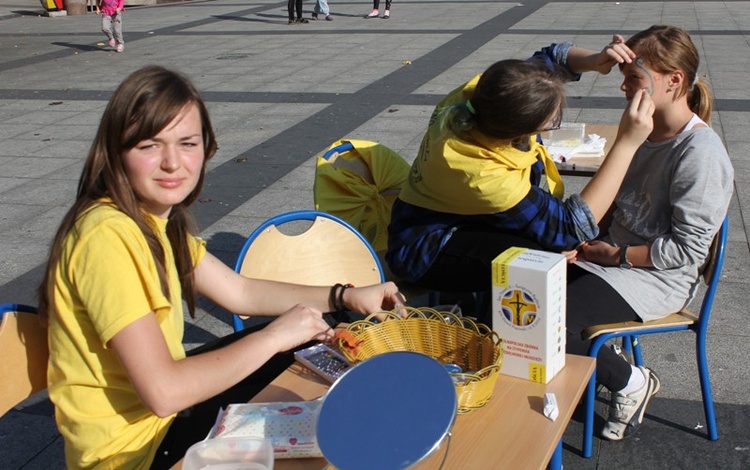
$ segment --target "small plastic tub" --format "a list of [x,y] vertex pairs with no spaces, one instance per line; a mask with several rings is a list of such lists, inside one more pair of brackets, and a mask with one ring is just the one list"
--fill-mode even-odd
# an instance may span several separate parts
[[559,129],[548,131],[548,137],[544,141],[545,145],[550,146],[577,146],[583,144],[585,135],[585,123],[562,123]]
[[182,465],[183,470],[199,470],[203,469],[218,470],[272,470],[274,463],[273,449],[270,443],[263,438],[245,437],[235,437],[231,438],[218,438],[205,440],[195,444],[188,449]]

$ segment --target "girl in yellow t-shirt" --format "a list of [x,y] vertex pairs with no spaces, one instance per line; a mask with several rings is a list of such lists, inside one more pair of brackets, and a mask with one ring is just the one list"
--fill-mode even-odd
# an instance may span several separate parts
[[[188,207],[198,197],[209,161],[217,147],[207,110],[196,89],[185,77],[160,67],[147,67],[133,73],[117,88],[106,109],[80,178],[77,197],[55,236],[45,277],[39,289],[41,313],[48,318],[50,354],[48,380],[50,397],[56,407],[56,421],[65,441],[66,460],[68,468],[142,468],[171,466],[184,455],[187,448],[207,435],[220,405],[247,400],[292,362],[288,351],[309,341],[331,339],[333,332],[320,313],[336,309],[329,299],[341,298],[346,308],[363,313],[393,308],[400,302],[394,283],[346,289],[331,296],[331,289],[249,279],[235,273],[206,251],[204,242],[195,236]],[[192,316],[198,293],[237,314],[279,317],[262,329],[249,329],[186,355],[183,346],[183,297]]]

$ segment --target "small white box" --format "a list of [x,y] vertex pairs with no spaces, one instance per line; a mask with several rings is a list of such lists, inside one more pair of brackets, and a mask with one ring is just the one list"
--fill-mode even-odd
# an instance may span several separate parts
[[501,254],[492,262],[493,328],[503,340],[504,354],[501,373],[518,377],[541,383],[547,383],[565,366],[565,333],[566,279],[567,269],[565,256],[560,254],[524,248],[512,247]]

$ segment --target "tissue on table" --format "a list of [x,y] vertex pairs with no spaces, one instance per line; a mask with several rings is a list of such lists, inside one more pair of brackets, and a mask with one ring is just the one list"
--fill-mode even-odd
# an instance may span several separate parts
[[[574,157],[591,157],[598,158],[604,156],[604,150],[607,139],[596,134],[589,134],[584,138],[583,143],[576,145],[545,145],[553,160],[559,163],[563,163]],[[551,142],[551,144],[558,144],[558,142]]]
[[317,457],[323,456],[317,444],[316,427],[317,417],[320,407],[321,399],[311,401],[231,404],[220,413],[216,424],[209,434],[208,438],[241,437],[247,436],[264,438],[269,441],[273,449],[275,459]]

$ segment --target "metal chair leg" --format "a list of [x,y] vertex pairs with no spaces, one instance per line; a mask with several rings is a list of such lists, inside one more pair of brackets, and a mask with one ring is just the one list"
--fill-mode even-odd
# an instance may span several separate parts
[[706,419],[707,433],[710,440],[718,440],[718,434],[713,403],[712,392],[706,353],[706,332],[704,331],[697,335],[696,340],[696,351],[701,388],[703,401],[704,411]]

